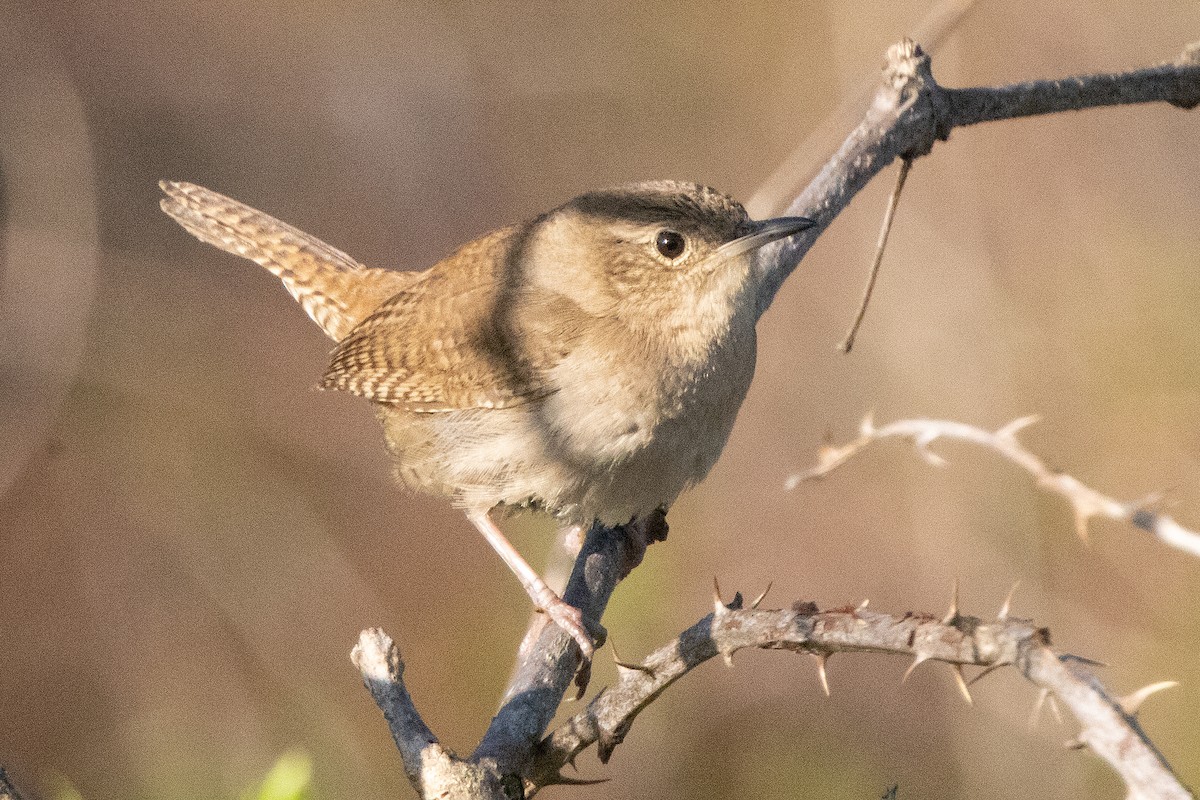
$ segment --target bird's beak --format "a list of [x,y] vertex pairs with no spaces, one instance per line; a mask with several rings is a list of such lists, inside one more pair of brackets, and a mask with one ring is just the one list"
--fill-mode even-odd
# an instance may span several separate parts
[[759,248],[770,243],[790,236],[812,227],[816,224],[813,220],[803,217],[781,217],[761,221],[749,222],[748,232],[720,246],[717,251],[721,260],[733,258]]

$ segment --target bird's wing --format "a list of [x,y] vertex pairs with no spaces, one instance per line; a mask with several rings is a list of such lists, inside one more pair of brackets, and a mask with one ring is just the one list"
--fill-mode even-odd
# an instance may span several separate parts
[[510,273],[520,267],[513,248],[519,248],[522,228],[511,226],[470,243],[423,274],[420,280],[391,298],[353,330],[336,349],[322,386],[350,392],[378,402],[399,405],[418,412],[505,408],[529,402],[554,392],[546,374],[571,348],[586,324],[583,312],[560,296],[534,297],[505,287],[519,284]]
[[270,216],[216,192],[185,182],[162,181],[159,186],[167,196],[161,202],[161,209],[197,238],[228,252],[253,260],[276,275],[313,320],[334,340],[340,340],[386,300],[415,282],[417,273],[367,268],[335,248]]

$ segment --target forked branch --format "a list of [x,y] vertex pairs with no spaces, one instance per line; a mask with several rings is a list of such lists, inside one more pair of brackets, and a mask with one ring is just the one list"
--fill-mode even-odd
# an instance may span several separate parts
[[762,258],[758,304],[760,313],[766,310],[777,291],[824,230],[872,178],[896,159],[912,159],[929,154],[938,140],[946,140],[954,128],[1021,117],[1108,106],[1162,101],[1186,110],[1200,104],[1200,41],[1187,46],[1173,63],[1119,73],[1087,75],[1055,80],[1033,81],[1005,86],[961,89],[944,89],[933,79],[930,57],[915,43],[908,39],[889,48],[881,85],[863,119],[807,187],[788,205],[786,213],[811,218],[818,224],[774,247],[773,258]]
[[563,776],[562,769],[592,744],[598,744],[600,760],[606,761],[629,732],[638,714],[683,675],[719,655],[728,660],[740,649],[753,648],[787,651],[814,656],[822,685],[826,688],[825,662],[832,654],[862,652],[899,654],[912,658],[912,668],[929,661],[949,664],[960,690],[971,700],[963,666],[984,667],[975,680],[997,668],[1011,665],[1043,692],[1064,702],[1080,724],[1080,733],[1068,746],[1090,748],[1123,777],[1131,797],[1183,800],[1191,796],[1137,723],[1136,712],[1148,695],[1173,683],[1154,684],[1123,698],[1112,695],[1097,677],[1094,662],[1051,650],[1049,632],[1028,620],[1010,617],[1008,600],[993,621],[959,614],[956,600],[945,616],[909,613],[898,615],[874,612],[864,606],[821,611],[813,603],[797,603],[789,610],[743,609],[740,595],[728,606],[716,600],[713,612],[636,665],[622,665],[617,684],[604,690],[583,709],[540,742],[521,776],[500,774],[488,760],[458,759],[442,748],[416,713],[402,681],[403,668],[394,645],[380,631],[364,631],[355,658],[392,729],[411,781],[423,797],[481,797],[530,796],[545,786],[589,782]]

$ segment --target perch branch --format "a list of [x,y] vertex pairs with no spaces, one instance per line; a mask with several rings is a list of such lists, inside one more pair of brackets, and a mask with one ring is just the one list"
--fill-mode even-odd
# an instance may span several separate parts
[[622,668],[616,685],[603,691],[581,712],[572,717],[542,740],[526,779],[527,795],[555,782],[563,766],[596,742],[600,759],[606,762],[630,729],[638,714],[677,680],[697,666],[719,655],[727,659],[742,648],[784,650],[817,656],[822,683],[824,661],[833,653],[867,652],[899,654],[913,657],[913,666],[932,660],[950,663],[961,691],[970,696],[961,671],[964,665],[986,667],[985,672],[1011,664],[1033,683],[1063,700],[1082,726],[1077,741],[1090,747],[1122,776],[1132,797],[1187,800],[1191,796],[1138,724],[1135,715],[1143,695],[1136,692],[1126,701],[1111,696],[1091,670],[1092,662],[1051,650],[1048,630],[1007,614],[1008,601],[993,622],[959,614],[956,601],[945,618],[924,614],[891,615],[860,607],[820,611],[811,603],[796,603],[791,610],[765,611],[741,608],[740,595],[727,607],[718,600],[714,611],[633,668]]
[[820,452],[818,465],[809,471],[789,478],[786,485],[790,490],[803,481],[826,476],[873,443],[890,438],[910,439],[921,456],[933,466],[945,466],[945,459],[928,449],[935,440],[942,439],[965,441],[991,449],[1033,475],[1039,487],[1061,495],[1070,503],[1074,513],[1076,533],[1086,542],[1089,520],[1098,517],[1131,524],[1153,535],[1164,543],[1200,558],[1200,533],[1185,528],[1167,515],[1150,508],[1159,498],[1155,496],[1132,502],[1120,502],[1089,487],[1071,475],[1050,469],[1035,455],[1024,448],[1016,438],[1020,431],[1037,421],[1035,416],[1020,418],[993,432],[953,421],[918,419],[897,421],[877,428],[869,416],[861,424],[859,437],[841,447],[825,446]]
[[[558,707],[579,666],[578,653],[569,635],[553,624],[543,627],[535,645],[524,649],[513,680],[499,710],[471,759],[461,759],[444,749],[419,714],[403,682],[403,663],[393,641],[379,629],[364,630],[351,656],[375,702],[385,716],[410,781],[421,797],[458,798],[506,798],[523,769]],[[564,593],[564,599],[582,610],[586,619],[600,619],[616,584],[638,554],[624,526],[611,528],[595,525],[587,534]]]
[[889,48],[882,82],[863,119],[808,186],[788,208],[786,214],[809,217],[818,224],[764,251],[759,263],[758,311],[764,313],[777,291],[824,230],[870,180],[896,158],[913,159],[929,153],[938,140],[946,140],[954,128],[985,122],[1105,106],[1164,101],[1187,110],[1200,103],[1200,42],[1188,45],[1174,63],[1119,73],[1090,75],[989,88],[945,89],[934,81],[929,57],[914,41],[906,40]]
[[[536,644],[522,654],[499,711],[491,723],[473,757],[475,761],[491,760],[505,775],[519,771],[552,719],[579,665],[576,649],[572,645],[570,636],[554,625],[545,625]],[[564,600],[582,611],[585,619],[600,620],[617,583],[624,574],[623,567],[632,556],[629,551],[630,539],[624,526],[606,528],[597,524],[588,532],[563,595]],[[579,679],[585,684],[587,677],[585,673]]]

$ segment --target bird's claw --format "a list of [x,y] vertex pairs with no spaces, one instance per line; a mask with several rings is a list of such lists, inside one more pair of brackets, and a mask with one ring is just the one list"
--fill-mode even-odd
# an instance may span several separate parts
[[579,647],[582,657],[586,661],[591,661],[596,648],[596,642],[585,626],[582,612],[577,608],[556,597],[554,602],[546,603],[543,609],[554,623],[571,636]]

